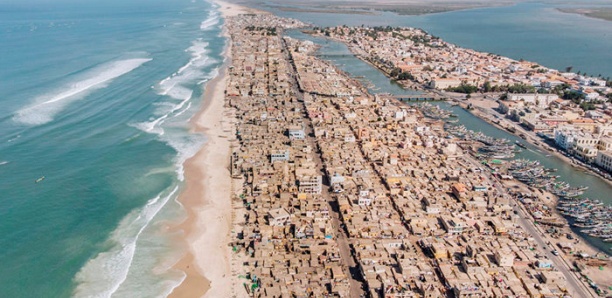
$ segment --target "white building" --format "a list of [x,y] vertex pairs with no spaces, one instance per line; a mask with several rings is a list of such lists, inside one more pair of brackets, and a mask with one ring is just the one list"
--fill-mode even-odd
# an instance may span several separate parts
[[285,151],[278,150],[271,152],[270,157],[271,163],[273,163],[277,161],[288,161],[290,157],[290,153],[289,150],[283,150]]
[[611,173],[612,173],[612,152],[608,151],[599,151],[596,158],[595,163],[600,167]]
[[283,208],[276,208],[278,209],[273,209],[269,211],[267,215],[269,224],[271,226],[283,226],[290,222],[290,215],[288,211]]
[[372,202],[372,199],[368,197],[359,197],[358,200],[358,205],[363,206],[370,206]]
[[304,130],[302,126],[293,126],[288,128],[288,134],[290,139],[293,140],[300,140],[305,139],[305,134]]
[[588,162],[592,162],[596,159],[598,151],[599,150],[595,147],[591,145],[578,145],[573,149],[573,154],[575,155],[582,160]]
[[336,173],[330,177],[330,184],[340,184],[345,182],[345,177]]
[[589,101],[596,100],[600,97],[600,94],[597,92],[589,92],[587,91],[582,93],[586,95],[585,100]]
[[574,134],[577,132],[571,127],[561,127],[554,130],[555,144],[564,150],[569,150],[573,146],[574,140]]

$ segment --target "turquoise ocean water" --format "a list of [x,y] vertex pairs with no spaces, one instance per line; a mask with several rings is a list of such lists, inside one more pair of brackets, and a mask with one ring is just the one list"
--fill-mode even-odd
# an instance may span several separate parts
[[40,1],[30,5],[19,2],[0,1],[0,262],[0,297],[124,297],[148,297],[165,296],[183,277],[183,273],[169,269],[184,248],[177,247],[177,236],[163,231],[167,224],[181,220],[185,216],[181,206],[175,200],[180,190],[182,178],[182,162],[196,152],[205,141],[205,136],[190,133],[187,121],[200,108],[203,85],[216,74],[223,59],[221,55],[225,41],[220,35],[221,19],[211,3],[200,0],[105,1],[97,4],[85,4],[81,1]]

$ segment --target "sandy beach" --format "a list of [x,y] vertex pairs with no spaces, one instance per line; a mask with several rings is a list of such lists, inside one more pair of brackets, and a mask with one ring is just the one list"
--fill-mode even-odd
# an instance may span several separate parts
[[[227,68],[231,61],[231,46],[229,40],[224,52],[225,62],[217,76],[207,84],[203,97],[203,107],[191,120],[195,132],[203,133],[207,138],[206,143],[195,156],[185,162],[185,189],[178,199],[187,212],[187,219],[176,228],[183,231],[188,248],[186,253],[173,268],[185,272],[186,276],[182,283],[172,291],[169,297],[229,297],[231,289],[230,280],[230,249],[228,245],[232,214],[231,203],[232,181],[228,170],[230,150],[231,118],[226,116],[227,111],[224,107],[224,93],[227,80]],[[240,6],[219,1],[214,1],[220,6],[219,10],[224,18],[253,11]],[[224,35],[228,37],[224,29]]]
[[227,139],[220,137],[224,134],[222,124],[224,108],[224,89],[226,80],[225,65],[218,77],[207,84],[205,95],[206,100],[203,109],[197,116],[193,118],[195,131],[204,133],[207,137],[207,142],[195,156],[185,162],[185,191],[179,196],[179,201],[184,207],[187,213],[187,219],[178,227],[184,232],[189,249],[185,256],[174,267],[185,272],[186,277],[182,284],[174,290],[170,297],[200,297],[209,292],[217,292],[219,287],[224,283],[223,278],[229,270],[227,243],[231,213],[230,204],[231,182],[227,168],[229,161],[229,144]]

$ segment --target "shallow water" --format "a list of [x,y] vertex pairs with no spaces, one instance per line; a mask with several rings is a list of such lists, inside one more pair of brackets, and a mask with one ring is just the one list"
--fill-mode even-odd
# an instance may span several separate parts
[[140,296],[159,296],[166,293],[184,277],[183,273],[168,270],[183,248],[176,246],[178,236],[160,232],[169,222],[183,219],[185,213],[175,199],[182,185],[182,162],[196,152],[205,141],[205,136],[190,133],[187,121],[200,108],[203,85],[216,74],[223,58],[221,54],[225,41],[220,35],[221,19],[210,3],[203,1],[138,0],[128,3],[115,1],[85,5],[60,2],[53,5],[21,6],[0,4],[0,132],[0,263],[0,297],[26,297],[107,296],[132,297],[136,289]]

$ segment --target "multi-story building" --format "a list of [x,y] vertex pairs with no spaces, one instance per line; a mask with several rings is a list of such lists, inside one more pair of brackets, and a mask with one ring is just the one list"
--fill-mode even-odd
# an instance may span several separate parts
[[547,107],[554,101],[560,98],[555,94],[508,94],[508,100],[514,102],[518,101],[522,101],[527,104],[532,104],[542,108]]
[[609,172],[612,172],[612,151],[599,151],[597,154],[595,162],[598,166],[604,169]]

